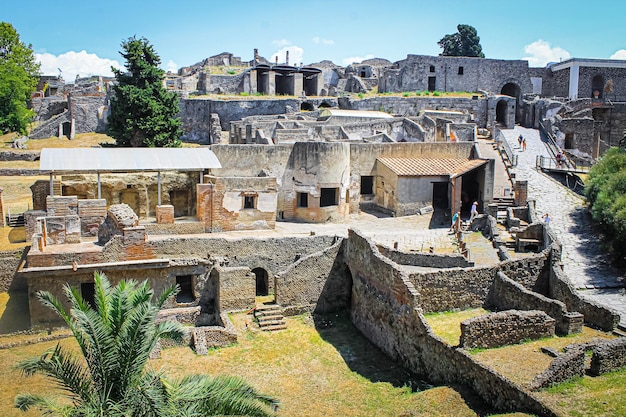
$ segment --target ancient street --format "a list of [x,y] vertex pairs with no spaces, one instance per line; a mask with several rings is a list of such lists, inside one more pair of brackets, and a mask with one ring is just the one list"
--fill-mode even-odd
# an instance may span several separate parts
[[[624,286],[624,272],[611,267],[605,251],[602,247],[599,235],[593,228],[590,216],[585,207],[585,202],[582,197],[566,188],[555,180],[535,168],[536,159],[538,155],[549,156],[547,149],[541,139],[538,130],[524,128],[517,126],[513,129],[501,130],[514,153],[518,154],[518,166],[513,170],[517,180],[528,180],[528,199],[536,201],[536,212],[539,217],[548,212],[551,219],[550,226],[556,234],[563,246],[562,261],[564,270],[580,294],[589,299],[598,302],[619,312],[621,316],[620,328],[626,326],[626,302]],[[520,133],[526,140],[527,146],[523,152],[518,143]]]

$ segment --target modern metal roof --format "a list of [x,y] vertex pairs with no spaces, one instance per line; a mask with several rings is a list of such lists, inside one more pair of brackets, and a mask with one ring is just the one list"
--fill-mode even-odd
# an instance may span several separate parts
[[388,168],[398,176],[447,176],[454,177],[461,175],[487,163],[489,160],[477,159],[472,160],[461,158],[383,158],[376,159]]
[[209,148],[43,148],[40,155],[40,170],[54,172],[101,172],[166,171],[170,170],[181,171],[198,171],[210,168],[221,168],[221,164],[214,153]]
[[380,118],[393,118],[393,116],[387,113],[380,111],[351,110],[338,109],[332,108],[326,108],[321,111],[319,117],[322,118],[331,116],[336,117],[345,118],[373,118],[371,119]]

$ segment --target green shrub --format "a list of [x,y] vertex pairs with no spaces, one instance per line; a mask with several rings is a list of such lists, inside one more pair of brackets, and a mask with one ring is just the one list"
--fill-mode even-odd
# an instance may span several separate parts
[[439,96],[442,94],[438,91],[434,91],[433,94],[433,96]]

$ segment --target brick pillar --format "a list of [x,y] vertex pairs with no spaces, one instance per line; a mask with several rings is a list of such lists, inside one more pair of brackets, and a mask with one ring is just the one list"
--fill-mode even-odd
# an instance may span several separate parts
[[528,181],[521,181],[519,180],[514,183],[514,191],[515,205],[518,207],[527,205],[527,200],[528,194],[527,189],[528,185]]

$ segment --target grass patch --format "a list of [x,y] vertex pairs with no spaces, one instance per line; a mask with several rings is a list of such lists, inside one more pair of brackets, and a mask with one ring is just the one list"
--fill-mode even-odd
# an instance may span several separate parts
[[585,326],[582,333],[563,337],[557,337],[542,339],[521,344],[506,346],[498,348],[484,350],[481,352],[477,352],[474,356],[477,360],[491,367],[500,373],[517,383],[524,386],[528,386],[535,376],[548,368],[553,358],[541,352],[540,347],[550,347],[560,351],[567,345],[575,343],[581,343],[590,341],[594,338],[615,338],[611,335]]
[[489,311],[480,308],[458,311],[451,311],[425,314],[426,320],[431,327],[434,333],[452,346],[457,346],[459,343],[461,334],[460,323],[465,320],[468,319],[489,313]]
[[625,393],[626,381],[626,370],[623,369],[596,377],[585,376],[580,378],[575,378],[549,388],[536,394],[539,397],[561,415],[575,417],[593,416],[598,417],[626,416],[626,397]]
[[[403,416],[407,417],[446,416],[479,416],[468,404],[466,392],[450,387],[438,387],[415,391],[417,383],[414,376],[392,362],[358,332],[345,315],[329,316],[324,319],[326,327],[318,330],[310,316],[287,317],[288,329],[273,333],[261,332],[253,328],[245,330],[245,314],[232,314],[233,321],[240,334],[239,343],[229,347],[211,350],[207,356],[197,356],[188,346],[163,349],[161,359],[151,361],[150,365],[173,377],[193,373],[241,375],[261,391],[278,397],[282,404],[278,416],[316,417],[321,416]],[[38,414],[24,414],[12,408],[14,397],[18,392],[53,393],[52,385],[41,377],[23,378],[12,366],[20,360],[41,354],[46,349],[55,345],[54,341],[0,351],[0,383],[3,387],[0,397],[0,408],[4,417],[33,416]],[[72,338],[60,342],[72,349],[78,349]],[[508,416],[525,416],[525,414],[511,414]]]

